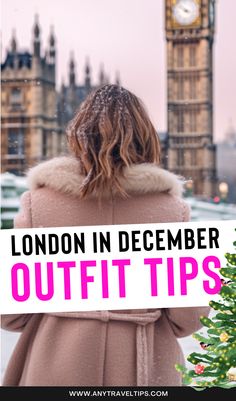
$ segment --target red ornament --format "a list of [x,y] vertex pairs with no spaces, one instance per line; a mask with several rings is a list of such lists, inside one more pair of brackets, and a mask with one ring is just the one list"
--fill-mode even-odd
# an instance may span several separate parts
[[216,196],[213,198],[214,203],[218,203],[216,204],[220,203],[220,197]]
[[227,281],[223,279],[221,279],[221,284],[222,286],[226,286],[227,285]]
[[200,375],[201,374],[203,373],[205,368],[204,365],[198,364],[195,366],[195,373]]
[[203,350],[208,349],[206,348],[210,345],[203,342],[200,342],[200,345]]
[[231,283],[233,282],[230,280],[227,281],[223,279],[221,279],[221,282],[222,286],[226,286]]

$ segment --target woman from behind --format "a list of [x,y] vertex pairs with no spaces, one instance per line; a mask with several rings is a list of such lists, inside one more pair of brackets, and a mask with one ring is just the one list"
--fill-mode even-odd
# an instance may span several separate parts
[[[181,197],[183,183],[178,177],[160,167],[160,146],[157,134],[141,101],[133,93],[117,85],[106,85],[91,93],[81,105],[67,129],[67,136],[71,155],[52,159],[34,167],[28,172],[29,190],[23,194],[21,201],[21,209],[15,220],[15,228],[128,224],[182,222],[189,220],[189,208]],[[208,314],[208,308],[174,308],[170,309],[87,312],[58,313],[2,316],[2,328],[22,332],[5,374],[4,385],[29,386],[172,386],[181,385],[181,376],[175,369],[175,363],[183,363],[183,354],[176,338],[189,335],[200,328],[199,317],[203,314]]]

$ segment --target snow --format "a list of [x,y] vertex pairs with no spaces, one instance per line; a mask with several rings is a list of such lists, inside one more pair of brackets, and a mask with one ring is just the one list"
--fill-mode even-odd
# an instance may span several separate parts
[[190,197],[185,199],[191,208],[191,220],[194,221],[227,220],[232,220],[236,219],[236,204],[228,204],[224,203],[216,204],[200,200],[195,198]]
[[17,176],[8,172],[0,174],[0,182],[2,187],[6,187],[10,186],[10,187],[14,186],[21,188],[27,188],[27,181],[26,177],[23,177]]
[[5,207],[9,208],[13,208],[11,207],[18,209],[20,204],[19,198],[2,198],[1,201],[1,205],[2,209],[7,208]]
[[2,221],[7,220],[7,221],[12,220],[13,220],[16,214],[16,212],[5,212],[1,213],[1,219]]

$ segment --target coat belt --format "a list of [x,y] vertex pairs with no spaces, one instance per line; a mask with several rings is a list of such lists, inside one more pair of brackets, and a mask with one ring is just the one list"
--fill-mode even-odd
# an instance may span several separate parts
[[153,312],[127,313],[106,311],[78,312],[60,312],[50,313],[49,315],[60,317],[69,318],[90,319],[94,319],[99,320],[103,322],[108,322],[112,320],[120,321],[129,322],[133,323],[137,325],[136,334],[136,354],[137,376],[137,386],[148,386],[148,349],[147,338],[146,325],[156,322],[160,318],[161,314],[161,310],[157,310]]

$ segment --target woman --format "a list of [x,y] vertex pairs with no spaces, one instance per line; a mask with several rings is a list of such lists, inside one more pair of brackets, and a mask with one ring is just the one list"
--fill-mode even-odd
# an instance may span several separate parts
[[[69,126],[67,132],[68,141],[72,156],[56,158],[38,165],[30,170],[29,175],[30,190],[22,195],[21,210],[15,220],[15,228],[152,223],[185,222],[189,220],[189,208],[181,198],[182,182],[173,174],[160,168],[160,147],[158,137],[141,101],[132,93],[118,85],[106,85],[91,93],[81,106]],[[11,359],[6,372],[3,385],[28,386],[175,386],[181,385],[181,377],[174,367],[176,363],[183,363],[183,356],[176,338],[189,335],[200,328],[199,316],[208,313],[208,308],[175,308],[155,310],[137,310],[102,312],[32,314],[3,316],[2,327],[8,330],[23,331]]]

